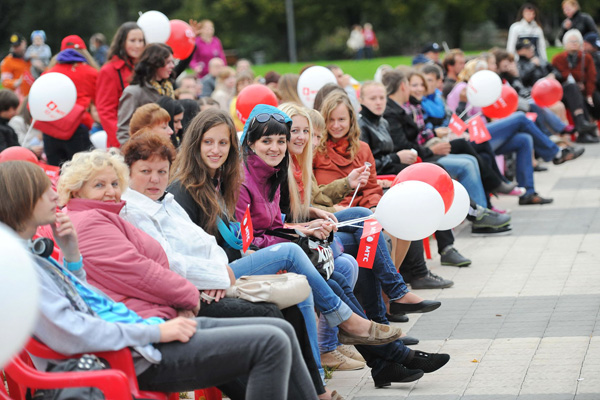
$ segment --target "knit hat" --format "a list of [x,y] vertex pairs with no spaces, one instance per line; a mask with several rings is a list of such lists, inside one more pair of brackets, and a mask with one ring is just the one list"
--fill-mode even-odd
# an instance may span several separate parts
[[593,32],[589,32],[584,36],[584,40],[589,43],[596,47],[598,49],[600,49],[600,39],[597,33]]
[[46,41],[46,35],[44,30],[36,30],[32,32],[30,38],[33,43],[33,41],[35,36],[41,36],[44,41]]
[[243,143],[247,133],[256,115],[264,113],[269,114],[275,114],[273,113],[281,114],[284,118],[285,123],[287,124],[292,122],[291,118],[285,113],[277,108],[270,105],[263,104],[259,104],[254,107],[247,120],[244,126],[243,132],[239,142]]
[[82,38],[77,35],[69,35],[62,40],[61,45],[61,51],[65,50],[66,49],[87,49],[85,43]]

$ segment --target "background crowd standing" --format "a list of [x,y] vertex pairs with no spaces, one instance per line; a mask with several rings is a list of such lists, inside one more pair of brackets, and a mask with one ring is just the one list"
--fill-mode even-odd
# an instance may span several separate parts
[[[446,365],[450,356],[409,349],[419,339],[406,336],[389,322],[408,322],[407,314],[435,311],[442,303],[425,300],[408,289],[448,288],[454,284],[427,269],[421,240],[410,242],[381,234],[373,269],[358,268],[356,258],[363,224],[337,229],[334,223],[371,215],[391,181],[381,178],[420,162],[438,164],[467,189],[471,203],[468,216],[472,233],[493,236],[511,233],[511,215],[491,204],[495,195],[516,195],[520,206],[552,203],[536,192],[534,173],[547,170],[543,162],[563,163],[580,157],[585,148],[571,143],[598,144],[597,120],[600,116],[600,40],[595,22],[572,0],[561,2],[565,17],[559,37],[565,50],[548,61],[545,39],[534,4],[524,4],[509,32],[506,49],[495,48],[474,57],[456,48],[444,53],[438,43],[427,43],[409,66],[382,66],[357,89],[338,65],[328,65],[338,81],[319,89],[312,110],[302,105],[297,89],[300,74],[254,76],[251,63],[244,59],[229,67],[212,21],[190,22],[197,35],[194,53],[186,60],[176,60],[169,45],[145,42],[143,30],[133,22],[123,23],[108,46],[103,34],[95,34],[88,45],[77,34],[63,38],[59,52],[53,55],[42,30],[33,31],[28,39],[17,33],[9,37],[10,53],[2,62],[0,100],[0,219],[27,241],[53,238],[61,260],[42,253],[33,257],[43,285],[41,315],[34,334],[53,349],[68,354],[133,347],[141,389],[180,391],[216,385],[232,398],[343,398],[324,386],[322,365],[343,370],[370,367],[376,387],[415,380]],[[491,139],[482,143],[471,142],[467,134],[456,135],[448,126],[453,113],[468,119],[481,111],[469,105],[465,86],[472,75],[481,70],[494,71],[519,94],[518,110],[506,118],[485,120]],[[306,274],[314,295],[287,310],[223,296],[237,277],[283,272]],[[46,72],[62,72],[72,80],[77,90],[76,106],[64,119],[53,122],[33,122],[26,103],[33,81]],[[331,236],[343,250],[336,255],[334,272],[328,280],[319,274],[299,246],[272,233],[283,226],[319,239]],[[237,95],[253,82],[266,85],[276,94],[281,106],[257,105],[244,124],[236,111]],[[356,59],[371,58],[378,45],[372,25],[354,26],[347,44]],[[543,108],[531,100],[532,85],[544,78],[557,80],[564,87],[562,100]],[[467,266],[472,262],[455,248],[452,230],[435,232],[442,265]],[[242,253],[237,233],[247,208],[253,220],[254,241],[249,252]],[[51,180],[34,164],[61,167],[60,177]],[[106,145],[93,150],[93,137],[106,131]]]

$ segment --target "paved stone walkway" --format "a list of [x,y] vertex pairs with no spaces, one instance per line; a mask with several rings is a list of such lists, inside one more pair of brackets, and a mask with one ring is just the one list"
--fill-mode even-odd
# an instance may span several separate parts
[[[558,166],[546,162],[549,171],[535,173],[536,189],[541,195],[554,198],[554,204],[539,206],[518,206],[517,198],[505,196],[493,202],[497,207],[511,209],[513,232],[511,236],[493,237],[473,237],[466,222],[457,229],[456,248],[474,262],[469,268],[442,267],[437,255],[427,263],[432,271],[455,282],[454,287],[442,290],[418,290],[420,296],[443,301],[442,308],[425,315],[413,314],[409,323],[399,325],[412,336],[419,338],[421,344],[411,347],[425,351],[450,353],[452,359],[444,368],[410,384],[393,384],[389,388],[375,389],[368,369],[349,372],[335,372],[328,385],[349,400],[386,399],[443,400],[470,399],[491,400],[600,400],[600,145],[586,145],[586,152],[580,159]],[[437,253],[436,242],[432,241],[432,253]]]

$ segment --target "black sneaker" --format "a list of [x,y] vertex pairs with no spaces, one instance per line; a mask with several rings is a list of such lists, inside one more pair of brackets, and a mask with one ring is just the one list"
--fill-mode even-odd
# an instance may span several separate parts
[[496,228],[492,227],[478,227],[472,226],[472,235],[479,236],[501,236],[508,235],[512,233],[512,229],[510,225],[500,227]]
[[477,210],[478,215],[476,217],[472,222],[472,231],[475,230],[475,231],[481,228],[499,228],[504,227],[509,225],[511,221],[511,216],[507,214],[501,214],[489,209],[482,207],[478,205]]
[[577,136],[576,141],[578,143],[591,144],[600,142],[600,138],[598,136],[591,134],[581,134],[581,133]]
[[540,196],[536,193],[535,192],[533,193],[527,194],[519,198],[519,205],[536,205],[549,204],[553,202],[553,198],[544,198]]
[[448,354],[440,353],[428,353],[416,350],[411,350],[408,355],[406,361],[403,362],[403,365],[410,369],[418,369],[422,370],[426,373],[430,373],[435,371],[441,368],[449,361],[450,357]]
[[405,383],[412,382],[421,378],[424,374],[424,370],[414,369],[408,369],[403,365],[391,362],[390,362],[377,374],[372,373],[372,377],[376,388],[380,388],[390,386],[392,382]]
[[410,283],[412,289],[439,289],[448,288],[454,285],[453,281],[445,279],[439,276],[434,274],[430,271],[428,271],[428,274],[422,277],[413,279]]
[[553,164],[558,165],[568,161],[576,159],[584,153],[585,149],[584,147],[577,147],[569,146],[562,149],[560,156],[553,159]]
[[445,247],[440,254],[441,258],[441,265],[461,267],[465,267],[471,265],[471,260],[461,255],[451,244]]

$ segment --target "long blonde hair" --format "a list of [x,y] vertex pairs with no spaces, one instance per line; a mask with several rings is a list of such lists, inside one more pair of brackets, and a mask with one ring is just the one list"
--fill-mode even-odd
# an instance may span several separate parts
[[[327,126],[331,113],[341,104],[345,105],[350,117],[350,121],[349,130],[346,136],[348,140],[351,159],[352,157],[353,160],[360,148],[360,129],[357,120],[357,116],[348,96],[345,92],[337,91],[332,91],[324,100],[321,108],[321,112]],[[327,142],[330,134],[326,128],[317,149],[320,153],[325,154],[327,151]]]
[[299,156],[289,155],[296,158],[302,170],[302,180],[304,187],[304,199],[301,199],[299,189],[293,172],[293,162],[288,163],[288,182],[290,206],[290,212],[293,222],[301,222],[306,220],[309,215],[309,210],[312,198],[311,187],[312,189],[312,161],[313,157],[312,150],[312,138],[313,128],[310,116],[307,109],[292,103],[284,103],[278,107],[291,118],[295,116],[300,116],[306,118],[310,133],[306,144],[302,153]]

